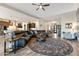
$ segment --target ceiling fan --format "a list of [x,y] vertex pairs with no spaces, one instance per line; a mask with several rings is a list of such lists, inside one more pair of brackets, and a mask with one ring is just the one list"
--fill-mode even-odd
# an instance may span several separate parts
[[50,6],[50,4],[44,4],[40,3],[38,4],[32,3],[32,5],[35,5],[39,7],[35,10],[38,11],[38,9],[43,9],[41,10],[45,11],[44,7]]

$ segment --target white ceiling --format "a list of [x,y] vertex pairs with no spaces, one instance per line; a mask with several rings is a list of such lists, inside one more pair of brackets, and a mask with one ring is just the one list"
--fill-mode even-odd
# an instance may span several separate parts
[[68,12],[76,10],[78,8],[79,4],[75,3],[50,3],[50,6],[44,8],[47,10],[44,11],[40,9],[37,11],[36,10],[37,6],[32,5],[32,3],[7,3],[4,5],[6,5],[16,10],[16,9],[20,11],[22,11],[27,14],[37,18],[43,19],[47,19],[45,18],[57,15]]

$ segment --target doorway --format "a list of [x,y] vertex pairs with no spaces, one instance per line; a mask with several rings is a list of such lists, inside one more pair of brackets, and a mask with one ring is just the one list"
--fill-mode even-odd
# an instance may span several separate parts
[[26,25],[24,23],[24,30],[26,30]]
[[54,34],[57,34],[58,37],[61,37],[61,25],[60,24],[56,24],[56,23],[52,25],[52,29]]

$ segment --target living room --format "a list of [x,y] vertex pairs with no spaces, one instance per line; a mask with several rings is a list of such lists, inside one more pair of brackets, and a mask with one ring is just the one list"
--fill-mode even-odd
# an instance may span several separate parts
[[[2,55],[23,56],[21,55],[25,56],[32,55],[36,56],[36,55],[40,56],[44,55],[53,56],[64,56],[69,55],[67,56],[75,55],[79,55],[78,51],[79,51],[78,49],[74,49],[79,47],[79,42],[78,44],[79,39],[79,35],[78,31],[79,31],[78,27],[79,13],[78,5],[79,5],[78,3],[62,3],[64,4],[60,3],[46,3],[46,6],[45,3],[17,3],[19,4],[15,3],[3,3],[5,4],[0,4],[0,30],[1,28],[0,32],[0,36],[1,40],[4,39],[6,39],[0,44],[4,44],[4,46],[0,46],[5,49],[3,50],[2,48],[1,53],[1,55],[4,54]],[[10,35],[6,36],[6,33],[10,32],[9,33],[15,32],[11,35],[13,36]],[[41,48],[41,49],[39,48],[40,46]],[[54,48],[51,48],[52,46]],[[45,9],[44,7],[45,5]],[[4,30],[4,34],[3,32]],[[51,39],[52,37],[52,41]],[[60,51],[59,49],[60,47]],[[20,43],[17,43],[18,42]],[[34,43],[35,42],[37,43]],[[36,49],[37,48],[39,49]],[[50,50],[51,49],[51,52]],[[3,51],[5,52],[2,52]]]

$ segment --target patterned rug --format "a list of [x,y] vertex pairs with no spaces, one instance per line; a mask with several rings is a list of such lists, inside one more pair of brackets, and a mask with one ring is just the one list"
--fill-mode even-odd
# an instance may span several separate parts
[[73,52],[73,48],[70,44],[63,40],[51,38],[47,38],[46,41],[41,41],[35,40],[35,42],[31,42],[33,43],[28,46],[33,50],[33,51],[44,55],[53,56],[63,56],[68,55]]

